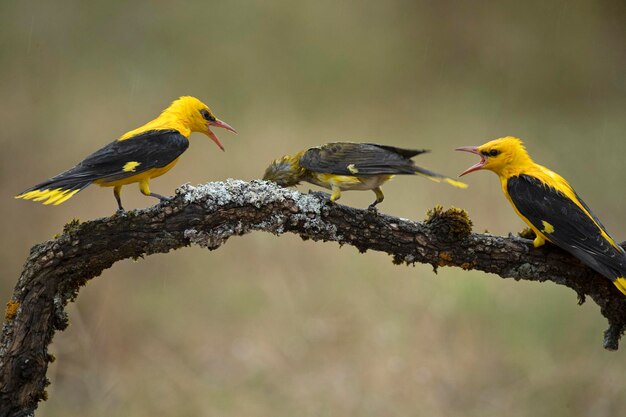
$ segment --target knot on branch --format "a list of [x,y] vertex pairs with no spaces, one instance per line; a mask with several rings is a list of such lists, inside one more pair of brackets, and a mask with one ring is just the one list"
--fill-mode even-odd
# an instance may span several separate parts
[[462,209],[453,207],[445,211],[441,205],[438,205],[428,211],[425,223],[442,241],[449,242],[457,241],[466,238],[471,234],[473,225],[468,213]]

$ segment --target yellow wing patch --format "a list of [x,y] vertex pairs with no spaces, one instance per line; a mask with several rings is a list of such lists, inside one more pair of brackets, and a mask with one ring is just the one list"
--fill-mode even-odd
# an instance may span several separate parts
[[547,233],[549,234],[554,232],[555,229],[554,228],[551,224],[544,220],[542,223],[543,227],[542,232]]
[[349,164],[347,167],[348,171],[353,174],[357,174],[359,171],[357,167],[353,164]]
[[135,161],[130,161],[125,164],[122,169],[123,169],[124,172],[135,172],[136,168],[142,163]]
[[37,202],[41,201],[45,205],[53,204],[54,205],[58,205],[70,198],[80,190],[64,190],[60,188],[55,189],[35,190],[16,196],[15,198],[37,201]]

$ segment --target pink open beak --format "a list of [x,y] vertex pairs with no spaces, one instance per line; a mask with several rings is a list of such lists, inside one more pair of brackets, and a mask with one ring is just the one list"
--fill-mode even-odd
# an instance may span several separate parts
[[216,118],[215,121],[209,121],[207,128],[207,136],[216,143],[219,148],[223,151],[225,150],[222,144],[214,133],[210,129],[208,126],[213,126],[226,129],[236,134],[236,130],[228,124]]
[[465,170],[458,176],[460,177],[472,172],[482,169],[488,160],[482,155],[478,152],[478,148],[474,146],[467,146],[465,147],[461,147],[454,150],[458,151],[462,151],[472,153],[479,155],[481,159],[479,162]]

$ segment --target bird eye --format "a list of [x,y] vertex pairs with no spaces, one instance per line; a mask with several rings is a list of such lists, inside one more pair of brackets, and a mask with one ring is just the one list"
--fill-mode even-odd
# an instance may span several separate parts
[[204,109],[203,108],[200,112],[204,119],[208,121],[214,121],[216,120],[215,117],[210,114],[208,110]]
[[497,149],[493,149],[489,151],[489,156],[495,157],[496,156],[500,154],[500,151],[496,150]]

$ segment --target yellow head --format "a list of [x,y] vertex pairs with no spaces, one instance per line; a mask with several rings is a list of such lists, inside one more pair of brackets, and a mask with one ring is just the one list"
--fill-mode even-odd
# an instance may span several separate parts
[[496,139],[479,146],[470,146],[458,148],[455,150],[474,153],[480,156],[481,160],[460,174],[462,176],[471,172],[484,169],[490,170],[502,177],[507,177],[518,174],[527,166],[533,163],[525,148],[523,143],[519,138],[508,136],[502,138]]
[[306,170],[300,166],[299,161],[304,152],[300,152],[294,155],[287,155],[275,160],[269,165],[264,174],[263,180],[272,181],[283,187],[287,187],[296,185],[301,181],[303,176],[306,174]]
[[193,132],[198,132],[206,135],[217,144],[220,149],[224,150],[223,146],[215,134],[209,129],[212,126],[223,128],[232,132],[236,133],[235,129],[226,123],[216,118],[208,106],[196,98],[191,96],[182,96],[176,100],[167,108],[162,112],[162,116],[174,116]]

